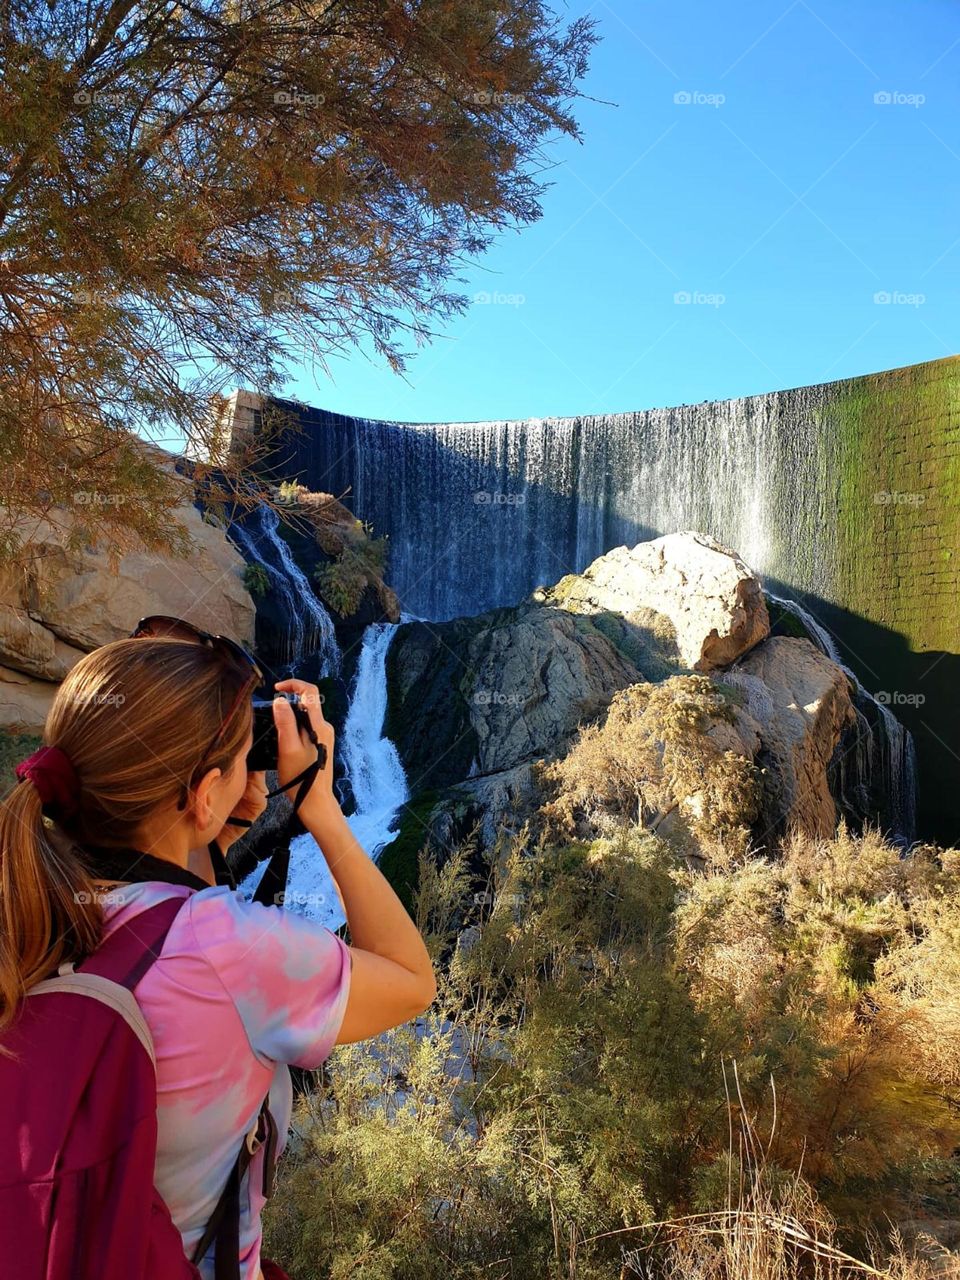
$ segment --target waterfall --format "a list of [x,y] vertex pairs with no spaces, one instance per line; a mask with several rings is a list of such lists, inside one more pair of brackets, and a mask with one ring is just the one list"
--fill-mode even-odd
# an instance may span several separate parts
[[[346,818],[360,845],[374,861],[398,833],[400,808],[409,797],[407,781],[395,746],[383,733],[387,699],[385,662],[387,651],[399,624],[373,623],[365,631],[344,725],[339,741],[343,761],[355,800],[355,811]],[[324,855],[309,832],[291,840],[286,906],[335,930],[344,921],[342,907]],[[241,891],[251,896],[263,872],[260,866],[241,884]]]
[[[909,844],[916,835],[916,758],[913,736],[891,711],[864,688],[855,674],[843,660],[833,636],[800,603],[765,590],[767,597],[799,620],[812,643],[841,668],[854,685],[855,744],[843,750],[838,766],[840,802],[850,815],[860,819],[875,815],[899,842]],[[879,785],[879,797],[872,797]]]
[[697,529],[736,551],[777,591],[804,599],[842,640],[849,664],[872,689],[891,689],[890,707],[860,706],[874,730],[878,768],[889,768],[888,789],[909,830],[915,744],[890,713],[893,707],[915,736],[921,786],[919,813],[923,836],[954,844],[960,838],[950,795],[960,740],[955,704],[957,627],[952,598],[956,572],[955,504],[948,483],[950,442],[960,426],[957,364],[950,360],[754,396],[621,413],[471,422],[410,423],[357,417],[283,400],[301,428],[271,441],[270,467],[277,475],[296,475],[312,490],[347,494],[353,513],[390,541],[389,583],[407,610],[436,622],[522,602],[539,585],[551,585],[611,550],[684,529]]
[[834,531],[836,513],[823,478],[833,470],[836,441],[826,411],[836,393],[828,383],[784,393],[631,413],[489,422],[410,424],[355,418],[305,406],[294,406],[302,429],[277,451],[278,474],[299,474],[310,487],[337,493],[350,490],[352,510],[390,540],[390,582],[407,609],[437,621],[518,602],[538,585],[554,583],[618,545],[629,545],[680,529],[697,529],[732,547],[760,571],[820,596],[830,584],[830,563],[817,549]]
[[266,572],[283,621],[286,645],[281,657],[291,670],[297,662],[314,653],[321,654],[320,676],[334,675],[340,668],[340,655],[333,622],[279,531],[280,519],[277,511],[265,504],[260,504],[240,521],[235,519],[228,530],[247,562],[260,565]]

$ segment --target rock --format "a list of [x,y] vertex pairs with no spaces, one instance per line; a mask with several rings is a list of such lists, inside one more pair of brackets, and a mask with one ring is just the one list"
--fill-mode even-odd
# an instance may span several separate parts
[[481,928],[477,925],[470,925],[460,930],[457,934],[455,948],[462,956],[466,956],[474,949],[481,939]]
[[536,593],[533,598],[575,613],[609,613],[651,628],[657,616],[668,621],[674,633],[682,662],[693,671],[708,672],[728,665],[769,635],[770,621],[760,583],[738,555],[706,535],[689,531],[666,535],[630,548],[621,545],[597,559],[581,574],[568,575],[551,588]]
[[396,744],[413,792],[428,787],[442,788],[476,774],[491,775],[562,749],[583,721],[593,719],[605,708],[615,690],[643,678],[642,673],[591,620],[528,602],[517,607],[439,623],[413,622],[399,626],[387,655],[388,711],[385,732]]
[[828,781],[828,768],[846,727],[855,721],[849,681],[842,669],[806,639],[771,636],[716,679],[722,684],[740,691],[744,700],[735,726],[718,726],[715,733],[731,735],[723,745],[747,755],[770,771],[772,786],[767,786],[762,829],[757,832],[757,843],[764,844],[793,826],[812,836],[833,836],[838,812]]
[[42,734],[44,724],[58,686],[54,683],[36,679],[8,667],[0,666],[0,729],[15,732]]
[[[532,761],[485,776],[472,777],[449,790],[444,808],[456,823],[456,832],[446,830],[446,845],[452,845],[474,828],[478,828],[479,846],[484,850],[492,848],[500,835],[519,831],[525,818],[532,817],[541,798],[540,790],[532,776]],[[439,826],[439,818],[431,814],[431,830]]]
[[[0,603],[0,655],[17,670],[51,681],[59,681],[82,655],[83,650],[64,643],[49,629],[12,604]],[[7,574],[8,584],[11,575]]]
[[[66,545],[71,526],[69,510],[62,512],[62,527],[41,521],[32,523],[16,567],[6,567],[0,575],[0,660],[8,668],[54,683],[61,680],[83,653],[115,639],[126,637],[139,618],[152,613],[183,617],[209,630],[226,634],[249,646],[253,642],[255,606],[242,581],[244,562],[220,528],[202,518],[192,502],[192,488],[184,480],[184,501],[176,516],[191,538],[193,549],[188,559],[146,551],[128,551],[112,566],[106,548],[89,546],[75,551]],[[34,691],[28,699],[19,684],[21,701],[9,714],[34,714],[47,694]]]

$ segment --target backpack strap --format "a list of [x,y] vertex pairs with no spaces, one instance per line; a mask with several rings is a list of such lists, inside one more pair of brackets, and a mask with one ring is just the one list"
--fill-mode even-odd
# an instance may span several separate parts
[[198,1266],[212,1243],[216,1242],[214,1260],[214,1280],[237,1280],[240,1274],[239,1259],[240,1215],[240,1185],[254,1155],[261,1145],[265,1146],[264,1156],[262,1193],[266,1199],[272,1194],[277,1142],[277,1126],[265,1097],[258,1114],[256,1126],[246,1135],[231,1169],[221,1195],[191,1256],[191,1261]]
[[168,932],[185,899],[180,896],[168,898],[141,912],[114,928],[92,954],[75,967],[77,971],[97,974],[111,980],[132,991],[153,964],[158,959]]

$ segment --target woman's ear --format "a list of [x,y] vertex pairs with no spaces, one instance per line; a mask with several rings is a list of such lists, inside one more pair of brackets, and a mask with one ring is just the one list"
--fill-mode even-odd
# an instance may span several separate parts
[[211,792],[214,785],[222,776],[222,771],[219,767],[207,771],[192,790],[188,800],[188,812],[199,830],[204,830],[217,820],[211,804]]

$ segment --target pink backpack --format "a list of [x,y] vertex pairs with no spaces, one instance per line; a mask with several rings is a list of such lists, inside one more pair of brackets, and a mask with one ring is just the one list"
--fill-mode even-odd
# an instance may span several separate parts
[[199,1280],[199,1269],[185,1257],[181,1236],[154,1185],[157,1126],[156,1076],[151,1036],[132,992],[157,957],[183,898],[175,897],[154,905],[112,932],[94,954],[76,966],[61,966],[60,974],[37,984],[26,996],[19,1017],[3,1037],[0,1076],[0,1269],[13,1280]]

